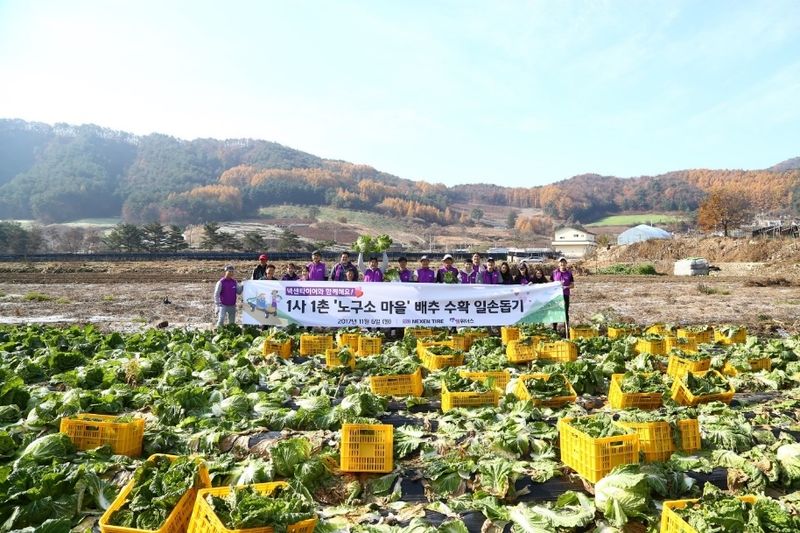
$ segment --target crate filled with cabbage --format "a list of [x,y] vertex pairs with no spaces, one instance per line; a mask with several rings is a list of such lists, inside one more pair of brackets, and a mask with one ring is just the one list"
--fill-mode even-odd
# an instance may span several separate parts
[[728,404],[732,401],[735,391],[727,379],[717,371],[710,370],[702,372],[690,372],[673,382],[672,389],[672,399],[680,405],[691,406],[718,401]]
[[441,383],[442,390],[441,395],[441,406],[443,413],[458,407],[470,407],[497,406],[500,398],[500,393],[495,385],[495,379],[490,377],[486,379],[464,377],[452,368],[442,372]]
[[701,498],[664,501],[660,526],[661,533],[743,532],[764,533],[786,533],[800,531],[800,516],[783,502],[764,496],[745,495],[735,496],[728,494],[707,483]]
[[575,402],[577,395],[569,380],[562,374],[531,373],[533,374],[524,374],[519,377],[514,388],[514,393],[517,398],[530,401],[533,405],[553,408],[560,407],[566,404]]
[[628,409],[632,408],[645,409],[657,409],[662,405],[664,396],[669,388],[662,375],[655,372],[627,372],[623,374],[613,374],[610,382],[608,398],[611,406],[616,409]]
[[156,454],[148,458],[135,472],[132,480],[126,485],[101,518],[99,524],[102,533],[129,533],[133,530],[147,530],[184,531],[189,522],[197,491],[211,486],[210,480],[206,466],[199,458]]
[[639,463],[639,438],[635,431],[617,424],[610,415],[602,413],[594,415],[572,418],[566,417],[559,420],[558,424],[561,461],[591,483],[596,483],[611,471],[615,466]]
[[200,490],[196,500],[187,533],[225,533],[233,531],[251,531],[261,533],[269,533],[273,531],[293,533],[312,533],[318,522],[314,501],[304,486],[298,483],[271,482],[244,486],[210,488]]

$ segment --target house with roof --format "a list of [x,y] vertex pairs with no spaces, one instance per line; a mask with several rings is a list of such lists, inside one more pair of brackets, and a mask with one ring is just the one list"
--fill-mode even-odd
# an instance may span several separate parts
[[562,255],[569,258],[581,258],[591,252],[597,246],[596,239],[596,235],[579,225],[557,227],[554,233],[554,238],[551,244],[552,248]]

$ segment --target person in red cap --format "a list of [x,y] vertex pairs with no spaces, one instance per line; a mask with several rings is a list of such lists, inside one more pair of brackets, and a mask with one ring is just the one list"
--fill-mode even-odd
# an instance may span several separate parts
[[259,263],[254,269],[252,275],[252,280],[261,280],[265,278],[267,269],[268,261],[268,256],[265,254],[261,254],[259,257]]

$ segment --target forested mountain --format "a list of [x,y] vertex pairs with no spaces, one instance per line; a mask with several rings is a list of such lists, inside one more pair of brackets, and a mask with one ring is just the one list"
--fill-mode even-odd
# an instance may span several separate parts
[[621,211],[694,211],[710,190],[721,188],[740,192],[760,211],[786,211],[800,203],[800,171],[792,159],[767,170],[684,170],[661,175],[624,178],[586,174],[541,187],[509,188],[486,184],[451,186],[406,180],[366,166],[321,158],[271,142],[250,139],[185,141],[159,134],[138,136],[93,126],[48,125],[17,120],[0,120],[0,218],[34,218],[47,222],[117,215],[132,223],[155,221],[178,224],[253,217],[261,206],[286,203],[346,207],[446,224],[470,221],[469,211],[456,209],[453,204],[479,203],[517,207],[537,207],[553,218],[587,220]]

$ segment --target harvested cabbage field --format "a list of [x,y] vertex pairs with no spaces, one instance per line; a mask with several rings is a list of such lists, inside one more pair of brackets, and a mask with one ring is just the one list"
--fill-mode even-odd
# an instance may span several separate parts
[[662,324],[643,329],[628,323],[576,324],[569,342],[540,327],[439,331],[409,330],[395,342],[368,331],[264,331],[230,326],[222,330],[149,329],[133,333],[105,332],[92,327],[0,326],[0,531],[158,531],[199,533],[271,527],[276,531],[431,532],[705,531],[790,532],[800,530],[800,387],[800,336],[755,337],[739,326],[673,328]]

